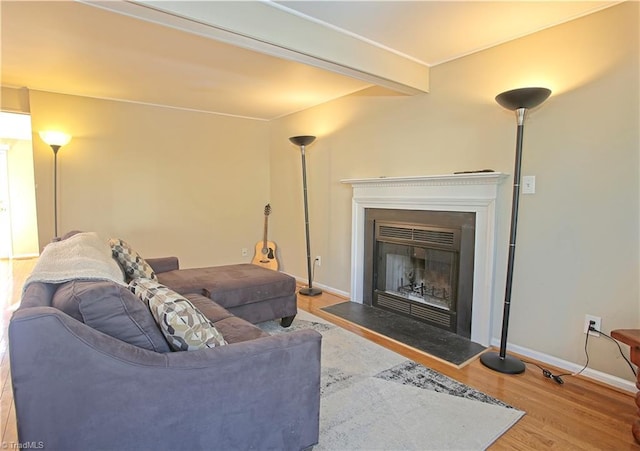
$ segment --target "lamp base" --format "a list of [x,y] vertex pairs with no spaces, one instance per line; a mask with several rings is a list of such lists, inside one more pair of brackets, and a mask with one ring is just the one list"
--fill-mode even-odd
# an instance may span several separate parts
[[506,355],[503,359],[498,352],[487,352],[480,356],[481,363],[487,367],[495,371],[506,374],[519,374],[524,372],[526,367],[524,363],[519,359]]
[[300,288],[298,292],[303,295],[312,296],[316,296],[322,293],[322,290],[318,288],[310,287],[302,287],[304,288]]

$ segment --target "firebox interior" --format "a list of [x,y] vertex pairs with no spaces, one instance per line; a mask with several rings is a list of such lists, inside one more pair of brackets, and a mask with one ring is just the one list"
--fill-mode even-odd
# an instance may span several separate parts
[[367,209],[365,237],[370,245],[365,250],[365,285],[371,288],[364,300],[365,304],[402,314],[469,338],[471,331],[471,318],[473,279],[473,258],[475,213],[453,212]]

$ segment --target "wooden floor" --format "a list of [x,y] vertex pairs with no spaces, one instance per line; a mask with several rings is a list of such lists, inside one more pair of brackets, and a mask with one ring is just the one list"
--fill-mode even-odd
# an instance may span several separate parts
[[[320,309],[325,306],[345,301],[345,299],[326,292],[316,297],[297,296],[299,307],[459,381],[497,398],[526,412],[524,417],[492,446],[490,450],[531,450],[546,449],[569,450],[640,450],[640,446],[636,445],[631,434],[630,426],[635,415],[635,404],[631,395],[579,377],[565,377],[565,385],[560,385],[542,376],[540,370],[531,368],[521,375],[504,375],[488,370],[477,359],[459,370],[454,367],[326,313]],[[2,336],[0,342],[0,448],[11,448],[17,441],[14,406],[11,387],[7,337],[8,321],[19,300],[22,286],[35,263],[34,260],[0,260],[0,299]],[[554,373],[565,372],[550,367]]]

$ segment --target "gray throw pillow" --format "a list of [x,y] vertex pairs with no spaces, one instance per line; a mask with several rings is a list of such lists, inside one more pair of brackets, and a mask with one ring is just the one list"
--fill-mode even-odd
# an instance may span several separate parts
[[52,305],[78,320],[97,330],[120,340],[147,350],[164,353],[170,351],[168,344],[146,305],[125,287],[110,281],[90,281],[74,280],[65,283],[60,286],[52,298]]

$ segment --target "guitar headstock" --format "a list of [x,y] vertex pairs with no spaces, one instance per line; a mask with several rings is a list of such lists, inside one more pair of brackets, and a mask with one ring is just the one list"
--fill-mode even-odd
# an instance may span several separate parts
[[267,216],[271,213],[271,208],[270,204],[267,204],[264,209],[264,215]]

